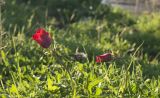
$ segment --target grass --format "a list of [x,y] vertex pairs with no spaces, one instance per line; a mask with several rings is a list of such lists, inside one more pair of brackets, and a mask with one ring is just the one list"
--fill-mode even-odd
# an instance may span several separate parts
[[[158,55],[159,47],[159,40],[158,35],[160,34],[159,30],[159,13],[144,16],[142,15],[137,17],[118,9],[103,5],[94,5],[94,10],[88,10],[84,12],[82,11],[89,6],[84,4],[90,0],[81,2],[82,6],[78,6],[80,13],[75,12],[74,14],[70,14],[70,8],[66,7],[66,10],[58,13],[60,15],[65,15],[59,19],[53,13],[44,9],[43,1],[38,5],[33,6],[34,2],[25,3],[17,0],[13,0],[12,2],[6,1],[7,9],[6,11],[4,4],[2,7],[2,20],[4,19],[1,31],[6,33],[3,37],[3,46],[7,46],[0,50],[2,62],[0,62],[0,95],[2,98],[19,97],[17,98],[34,97],[50,98],[55,97],[71,97],[75,98],[96,97],[96,98],[105,97],[112,98],[117,97],[128,98],[132,97],[147,98],[156,98],[160,97],[160,80],[159,73],[160,75],[159,53]],[[44,49],[31,39],[32,35],[37,27],[44,27],[52,36],[53,42],[49,49]],[[108,62],[98,63],[95,62],[95,56],[102,54],[110,51],[117,59]],[[77,48],[79,52],[87,53],[87,58],[83,60],[79,60],[75,59],[75,55]],[[65,17],[74,17],[71,15],[75,15],[72,22]],[[21,9],[25,4],[25,9]],[[12,16],[10,12],[15,12]],[[27,13],[28,9],[32,12]],[[61,1],[62,5],[66,4]],[[16,4],[20,4],[18,8]],[[73,4],[79,2],[79,1],[72,3]],[[48,0],[49,3],[53,1]],[[48,10],[52,6],[49,6]]]

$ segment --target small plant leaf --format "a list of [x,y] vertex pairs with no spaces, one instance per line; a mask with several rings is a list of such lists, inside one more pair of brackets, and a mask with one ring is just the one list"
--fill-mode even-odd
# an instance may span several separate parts
[[3,62],[4,62],[5,66],[9,66],[9,63],[7,57],[6,59],[6,55],[4,51],[2,50],[1,49],[1,54]]
[[48,77],[47,81],[48,87],[49,92],[50,91],[54,91],[60,88],[57,86],[53,86],[53,81]]
[[88,89],[91,95],[92,93],[92,88],[104,80],[102,79],[97,79],[93,80],[93,81],[89,83],[88,88]]

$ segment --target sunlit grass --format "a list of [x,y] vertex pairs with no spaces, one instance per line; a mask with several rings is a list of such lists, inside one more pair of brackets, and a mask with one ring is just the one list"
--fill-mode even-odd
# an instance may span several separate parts
[[[157,38],[159,33],[158,30],[159,22],[155,21],[160,19],[156,15],[153,17],[149,15],[148,17],[144,16],[138,17],[131,16],[131,15],[120,10],[109,8],[108,5],[106,9],[100,10],[100,8],[94,12],[97,14],[92,14],[85,17],[81,16],[83,18],[76,18],[77,20],[73,22],[65,21],[68,23],[60,24],[56,18],[42,18],[44,14],[43,12],[41,19],[38,24],[34,19],[37,14],[33,12],[28,14],[24,11],[28,18],[25,17],[24,21],[18,19],[20,17],[14,17],[16,19],[9,23],[5,17],[6,13],[4,13],[3,19],[6,19],[7,24],[2,26],[6,32],[3,38],[3,44],[8,46],[0,50],[2,61],[0,64],[0,96],[4,98],[13,97],[23,98],[26,97],[40,97],[44,98],[53,97],[71,97],[75,98],[82,97],[95,97],[99,98],[107,97],[111,98],[118,97],[126,98],[133,97],[155,98],[160,96],[160,79],[159,75],[160,73],[159,54],[156,55],[148,53],[154,49],[154,53],[158,53],[159,46],[153,47],[159,44],[147,40],[155,39],[150,37],[152,36],[146,37],[142,34],[148,35],[153,34]],[[42,27],[51,34],[53,41],[52,45],[47,49],[44,49],[37,44],[31,37],[38,27]],[[95,63],[95,56],[102,54],[110,51],[114,57],[112,61],[100,63]],[[88,56],[84,60],[75,59],[75,53],[83,53]],[[16,6],[16,3],[12,2],[10,6]],[[32,8],[29,4],[25,7]],[[13,24],[18,21],[18,24]],[[8,24],[12,25],[10,28]],[[152,48],[145,48],[149,46]],[[150,21],[152,25],[148,23]],[[154,32],[151,34],[150,31]],[[6,17],[12,18],[8,16]]]

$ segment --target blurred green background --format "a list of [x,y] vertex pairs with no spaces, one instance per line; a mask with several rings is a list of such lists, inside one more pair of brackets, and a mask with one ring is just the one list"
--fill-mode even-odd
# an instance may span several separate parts
[[[137,97],[141,96],[145,98],[149,97],[158,98],[160,89],[159,82],[160,66],[159,62],[160,58],[160,12],[142,12],[137,14],[128,12],[129,11],[117,7],[113,7],[108,4],[102,4],[100,0],[4,0],[5,4],[1,4],[1,48],[0,46],[1,53],[0,72],[0,81],[1,85],[0,90],[3,98],[12,97],[40,97],[44,98],[55,97],[96,97],[103,97],[109,96],[110,98],[119,97],[130,97],[134,96]],[[51,53],[53,47],[47,50],[43,49],[32,40],[32,36],[39,27],[45,28],[51,35],[57,48],[56,52],[59,56]],[[100,64],[95,63],[95,56],[102,54],[110,51],[117,60]],[[87,60],[83,61],[77,61],[73,58],[78,48],[79,52],[86,53],[88,56]]]
[[[131,14],[128,14],[128,13],[117,8],[118,9],[114,9],[109,5],[107,5],[101,4],[101,0],[43,0],[39,1],[33,0],[6,0],[4,5],[2,7],[2,12],[3,28],[7,31],[13,31],[15,32],[10,32],[11,35],[17,35],[18,31],[27,32],[24,34],[30,37],[33,33],[35,28],[41,26],[46,27],[44,26],[49,26],[55,29],[67,28],[77,23],[85,21],[95,20],[101,22],[105,22],[107,23],[103,26],[107,28],[107,30],[113,33],[117,33],[122,32],[124,28],[128,28],[129,27],[122,36],[122,37],[126,38],[129,42],[134,43],[134,42],[138,44],[142,43],[144,40],[144,52],[149,54],[155,56],[159,53],[159,36],[160,32],[159,29],[159,25],[158,25],[160,21],[159,13],[143,14],[133,17],[131,17],[135,15]],[[91,29],[95,29],[94,27]]]

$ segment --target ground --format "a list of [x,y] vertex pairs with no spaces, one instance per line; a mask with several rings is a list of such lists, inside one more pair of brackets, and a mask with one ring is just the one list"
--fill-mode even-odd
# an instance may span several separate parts
[[[3,22],[1,32],[5,33],[2,38],[2,43],[5,48],[1,48],[1,57],[2,61],[0,64],[0,96],[4,98],[13,97],[17,97],[21,98],[28,97],[40,97],[45,98],[60,97],[71,97],[75,98],[82,97],[107,97],[111,98],[118,97],[124,97],[128,98],[133,97],[156,98],[160,97],[160,76],[159,52],[160,48],[159,41],[160,30],[159,32],[160,17],[159,13],[144,14],[137,16],[134,15],[117,8],[113,8],[107,5],[100,4],[99,0],[67,0],[69,1],[61,0],[23,0],[25,1],[17,0],[7,0],[5,5],[1,5],[2,9],[1,13]],[[42,48],[37,42],[32,39],[32,35],[35,33],[37,28],[44,28],[49,33],[52,38],[52,42],[50,48]],[[96,57],[105,53],[112,53],[112,60],[99,63],[96,62]],[[87,58],[80,59],[74,58],[79,54],[85,54]]]

